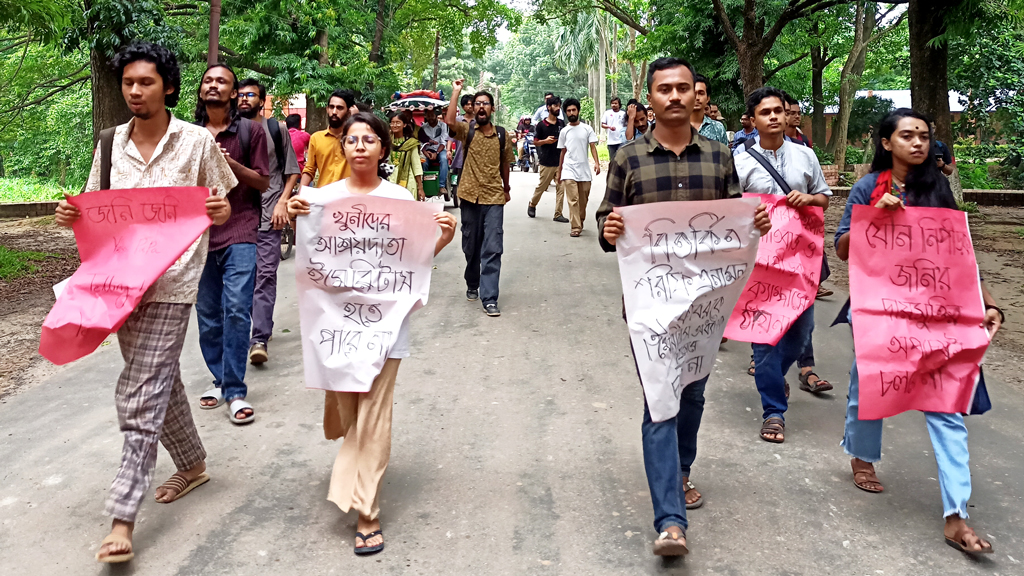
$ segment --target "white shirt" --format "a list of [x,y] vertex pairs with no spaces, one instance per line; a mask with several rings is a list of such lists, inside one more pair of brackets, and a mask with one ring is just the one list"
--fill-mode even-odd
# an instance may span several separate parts
[[[543,120],[548,117],[549,113],[546,104],[540,106],[535,113],[533,119],[533,124],[536,125],[540,123]],[[565,119],[561,108],[558,115],[558,118],[564,121]]]
[[[816,156],[810,148],[784,140],[782,145],[777,151],[769,151],[762,148],[759,142],[749,148],[761,154],[794,190],[809,194],[821,194],[832,196],[831,189],[826,183]],[[766,194],[788,194],[793,190],[784,190],[764,167],[745,151],[734,156],[734,164],[740,184],[744,192]]]
[[424,145],[423,149],[432,151],[447,150],[448,134],[448,127],[446,123],[438,120],[436,127],[431,127],[429,123],[425,122],[420,126],[420,130],[425,133],[429,140],[437,141],[438,147],[428,143]]
[[626,142],[625,133],[625,126],[626,112],[621,109],[617,112],[607,109],[602,118],[602,124],[613,127],[614,130],[608,128],[608,133],[607,144],[611,145],[622,144]]
[[559,134],[557,148],[566,150],[561,175],[563,180],[586,181],[591,181],[593,174],[587,160],[587,156],[590,144],[599,142],[595,132],[588,124],[581,122],[578,125],[566,125]]
[[[137,189],[161,187],[217,187],[219,196],[226,196],[238,183],[213,136],[206,128],[182,121],[172,115],[166,132],[157,145],[149,161],[144,160],[130,137],[134,120],[116,127],[111,155],[110,185],[112,189]],[[205,265],[208,251],[209,231],[207,229],[144,294],[140,303],[157,302],[190,304],[195,303],[200,279]],[[86,193],[100,190],[101,157],[98,144],[89,178],[85,189]]]
[[[404,320],[388,357],[398,359],[410,357],[411,352],[409,330],[409,315]],[[399,200],[415,201],[410,195],[408,190],[404,187],[382,179],[380,185],[367,195]],[[334,192],[353,195],[347,187],[347,178],[323,187],[319,190],[328,190]]]

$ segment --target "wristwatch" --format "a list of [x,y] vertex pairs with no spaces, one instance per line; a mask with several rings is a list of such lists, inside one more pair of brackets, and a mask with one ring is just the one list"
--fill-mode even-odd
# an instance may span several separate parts
[[994,305],[990,305],[986,304],[985,307],[986,311],[991,309],[997,311],[1000,317],[1000,323],[1005,325],[1005,316],[1002,310],[998,307]]

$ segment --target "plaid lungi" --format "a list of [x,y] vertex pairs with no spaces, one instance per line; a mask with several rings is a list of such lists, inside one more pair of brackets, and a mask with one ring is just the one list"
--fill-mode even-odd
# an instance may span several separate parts
[[185,338],[192,304],[181,304],[152,302],[137,306],[117,334],[125,366],[118,380],[115,399],[120,427],[125,437],[120,468],[112,484],[105,510],[106,514],[123,521],[134,522],[141,501],[149,487],[156,461],[158,439],[170,454],[178,470],[188,470],[206,459],[206,454],[193,421],[180,373],[179,361]]

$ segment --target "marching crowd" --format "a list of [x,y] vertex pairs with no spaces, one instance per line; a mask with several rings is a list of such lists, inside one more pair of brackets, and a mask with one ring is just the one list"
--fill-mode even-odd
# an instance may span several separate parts
[[[179,365],[192,305],[197,309],[200,347],[215,386],[199,396],[199,408],[210,411],[226,405],[230,421],[241,426],[256,419],[256,409],[246,401],[245,365],[269,362],[282,228],[310,211],[302,186],[410,200],[424,199],[422,154],[440,173],[441,188],[456,193],[461,222],[467,300],[480,301],[487,316],[497,316],[505,205],[510,199],[509,171],[516,155],[512,136],[493,122],[494,97],[485,91],[462,95],[463,81],[457,81],[443,119],[430,108],[419,126],[408,110],[392,113],[387,125],[348,90],[334,91],[327,103],[327,129],[307,135],[294,115],[283,123],[265,116],[266,89],[258,80],[239,79],[228,65],[211,65],[201,77],[194,124],[172,116],[180,94],[180,71],[174,54],[157,44],[138,42],[123,49],[114,61],[132,121],[102,133],[86,190],[202,186],[213,190],[205,205],[214,225],[153,285],[117,334],[125,366],[116,384],[115,403],[124,440],[121,465],[109,492],[105,513],[114,521],[95,558],[101,562],[125,562],[134,556],[132,535],[139,506],[150,485],[160,442],[170,454],[178,471],[156,489],[156,502],[171,504],[208,480],[205,451],[192,417]],[[599,124],[608,134],[607,190],[595,216],[599,243],[605,251],[613,252],[625,226],[615,207],[657,202],[732,199],[745,192],[784,195],[788,205],[828,207],[832,194],[807,138],[799,130],[799,103],[774,87],[760,88],[748,96],[741,129],[730,138],[707,94],[707,80],[680,58],[662,58],[650,63],[647,76],[648,102],[614,100]],[[407,322],[369,393],[326,392],[323,430],[328,439],[345,438],[334,465],[328,499],[359,514],[354,550],[359,555],[384,549],[379,506],[380,484],[390,457],[393,392],[400,361],[409,355]],[[834,242],[840,259],[849,257],[851,208],[859,203],[894,210],[907,206],[955,207],[950,188],[932,154],[933,132],[925,115],[901,108],[882,120],[871,172],[853,187]],[[645,401],[642,435],[644,462],[654,511],[655,555],[686,555],[687,511],[704,503],[691,479],[708,377],[684,387],[677,416],[654,423]],[[530,218],[553,181],[556,189],[555,221],[569,223],[572,238],[582,235],[593,177],[601,174],[596,131],[580,119],[581,102],[549,93],[531,120],[541,177],[526,210]],[[785,374],[797,362],[801,389],[814,394],[833,387],[813,372],[814,305],[810,306],[775,345],[753,344],[750,371],[762,400],[761,440],[784,443],[789,390]],[[966,431],[962,414],[925,413],[925,419],[935,448],[947,543],[969,553],[990,553],[993,547],[965,524],[971,488]],[[884,490],[872,467],[881,457],[882,420],[859,420],[856,362],[851,372],[843,448],[850,457],[855,486],[870,493]],[[456,218],[443,211],[435,216],[439,231],[435,255],[455,237]],[[993,337],[1004,319],[1001,311],[982,283],[987,328]],[[70,227],[81,214],[65,200],[57,207],[57,223]],[[755,227],[764,235],[772,225],[763,203],[753,213]]]

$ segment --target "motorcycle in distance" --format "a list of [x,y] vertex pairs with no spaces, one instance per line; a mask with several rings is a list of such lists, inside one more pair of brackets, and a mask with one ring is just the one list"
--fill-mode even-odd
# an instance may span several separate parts
[[523,151],[520,155],[517,164],[522,172],[526,172],[531,171],[537,174],[539,166],[536,147],[534,144],[534,134],[528,131],[523,137]]

